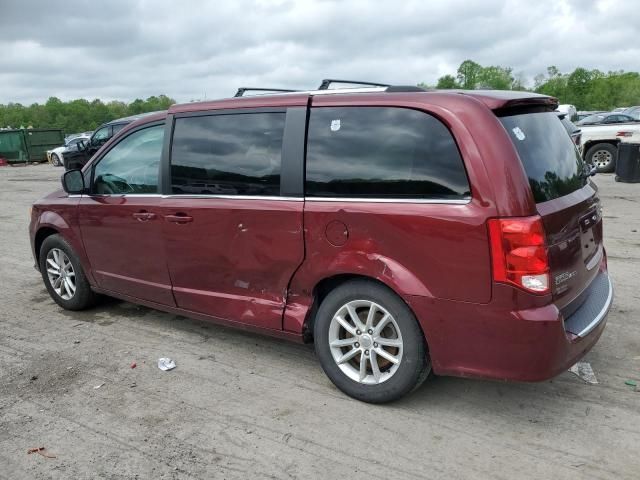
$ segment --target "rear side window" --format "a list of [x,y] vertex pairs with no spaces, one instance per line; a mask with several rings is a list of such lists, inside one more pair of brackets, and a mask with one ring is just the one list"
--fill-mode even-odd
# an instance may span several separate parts
[[306,195],[318,197],[403,198],[426,199],[457,199],[470,196],[470,189],[460,153],[450,132],[439,120],[423,112],[403,108],[383,107],[318,107],[311,110],[308,131],[306,170]]
[[256,113],[185,117],[176,119],[171,155],[171,171],[172,193],[179,194],[249,195],[254,196],[277,196],[280,192],[280,179],[281,157],[285,118],[285,112],[281,113]]
[[584,165],[580,155],[562,123],[554,112],[541,112],[501,117],[500,119],[510,136],[517,150],[530,184],[536,204],[551,200],[571,193],[583,187],[586,183],[586,177],[584,173]]

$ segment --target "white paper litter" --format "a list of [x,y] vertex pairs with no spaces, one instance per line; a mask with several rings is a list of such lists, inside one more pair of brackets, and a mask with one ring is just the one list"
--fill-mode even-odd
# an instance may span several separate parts
[[163,358],[165,357],[158,359],[158,368],[164,371],[173,370],[176,366],[176,365],[175,361],[169,358]]
[[93,387],[94,389],[98,389],[105,385],[105,383],[102,383],[98,385]]
[[598,382],[591,366],[589,362],[578,362],[570,368],[569,371],[577,376],[585,382],[589,384],[598,384]]

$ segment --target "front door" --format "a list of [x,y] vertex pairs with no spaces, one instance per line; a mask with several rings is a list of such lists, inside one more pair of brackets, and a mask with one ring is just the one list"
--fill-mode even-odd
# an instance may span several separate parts
[[79,206],[79,221],[83,242],[98,286],[106,290],[165,305],[175,306],[166,262],[162,232],[163,219],[160,213],[161,196],[158,192],[158,176],[163,140],[164,124],[137,129],[122,139],[93,165],[92,181],[89,194],[82,197]]
[[216,114],[176,118],[171,153],[171,194],[162,200],[164,238],[175,299],[179,307],[219,318],[272,329],[280,329],[289,280],[303,259],[304,252],[302,226],[303,199],[281,196],[281,161],[285,115],[284,111],[269,112],[233,114]]

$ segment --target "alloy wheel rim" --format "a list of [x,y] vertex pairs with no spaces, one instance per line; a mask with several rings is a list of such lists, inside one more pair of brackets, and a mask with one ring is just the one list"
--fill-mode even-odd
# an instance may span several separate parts
[[75,294],[76,289],[75,272],[72,264],[67,254],[59,248],[53,248],[47,253],[46,262],[47,273],[50,284],[58,296],[65,300],[70,300]]
[[375,385],[389,380],[397,371],[402,359],[403,351],[403,342],[399,327],[393,316],[383,306],[368,300],[353,300],[340,307],[334,315],[329,326],[328,338],[331,353],[336,364],[343,373],[352,380],[358,383],[368,385]]
[[612,159],[611,153],[605,150],[597,150],[593,155],[593,162],[597,167],[602,168],[607,166],[611,163]]

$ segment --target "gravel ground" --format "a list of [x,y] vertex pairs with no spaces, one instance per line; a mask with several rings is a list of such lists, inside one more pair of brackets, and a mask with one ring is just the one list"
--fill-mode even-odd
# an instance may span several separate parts
[[[322,373],[311,346],[298,345],[196,321],[109,299],[93,310],[75,313],[61,310],[49,297],[37,272],[33,269],[27,230],[30,203],[57,187],[61,169],[43,165],[18,168],[0,168],[0,236],[4,250],[0,264],[0,479],[68,478],[397,478],[469,478],[480,479],[547,478],[640,478],[640,392],[625,384],[626,379],[640,381],[640,280],[640,184],[617,184],[609,174],[596,176],[604,203],[606,243],[616,296],[604,335],[586,358],[591,364],[600,384],[591,386],[569,373],[539,384],[504,383],[440,377],[431,379],[413,395],[388,406],[373,406],[354,401],[341,394]],[[162,373],[155,364],[162,355],[177,360],[177,369]],[[26,453],[29,448],[42,446],[56,459]]]

